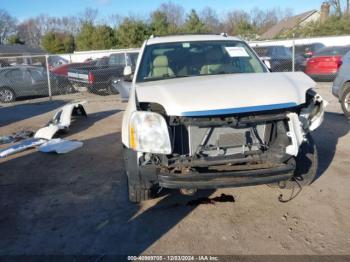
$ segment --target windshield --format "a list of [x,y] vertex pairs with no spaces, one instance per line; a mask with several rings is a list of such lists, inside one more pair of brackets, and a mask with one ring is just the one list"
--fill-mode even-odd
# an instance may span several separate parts
[[182,42],[148,45],[144,52],[136,80],[138,82],[160,80],[172,78],[183,77],[206,75],[229,74],[238,73],[253,73],[266,72],[265,68],[260,61],[246,44],[240,41],[195,41],[191,42]]

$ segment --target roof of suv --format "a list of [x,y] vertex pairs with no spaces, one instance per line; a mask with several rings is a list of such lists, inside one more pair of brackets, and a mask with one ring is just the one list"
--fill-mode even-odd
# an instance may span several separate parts
[[188,41],[226,41],[224,40],[231,41],[233,40],[238,41],[242,41],[240,38],[228,36],[220,35],[209,34],[207,35],[180,35],[162,36],[158,36],[148,39],[146,44],[149,45],[161,43],[181,42]]

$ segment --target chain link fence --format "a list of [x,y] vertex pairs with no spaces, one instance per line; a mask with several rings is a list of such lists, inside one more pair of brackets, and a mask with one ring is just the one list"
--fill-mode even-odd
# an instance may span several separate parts
[[[40,97],[47,97],[51,99],[56,96],[77,93],[90,93],[96,95],[112,95],[118,93],[118,86],[122,77],[125,66],[129,66],[134,70],[139,50],[135,49],[114,50],[96,51],[76,52],[72,54],[54,55],[10,56],[0,58],[0,103],[12,102],[16,100]],[[284,45],[277,41],[255,42],[250,44],[262,61],[269,67],[272,72],[284,72],[301,71],[306,73],[317,81],[333,81],[342,62],[341,58],[350,48],[349,46],[325,47],[322,43],[314,42],[310,42],[306,44],[297,44],[293,41],[288,45]]]
[[350,51],[350,46],[347,45],[327,46],[319,42],[313,42],[300,44],[296,44],[294,41],[289,45],[283,45],[278,41],[268,41],[259,43],[255,42],[250,44],[257,54],[272,72],[292,72],[297,71],[304,72],[316,81],[325,81],[332,82],[336,77],[340,67],[343,63],[342,58],[346,53]]
[[110,95],[118,93],[117,85],[119,84],[122,77],[125,66],[129,66],[134,69],[135,68],[138,55],[138,49],[127,49],[123,50],[119,50],[95,52],[78,52],[73,54],[55,55],[7,56],[0,57],[0,103],[8,103],[23,99],[29,99],[41,97],[47,97],[51,100],[54,96],[71,94],[79,92],[84,93],[91,93],[97,95]]

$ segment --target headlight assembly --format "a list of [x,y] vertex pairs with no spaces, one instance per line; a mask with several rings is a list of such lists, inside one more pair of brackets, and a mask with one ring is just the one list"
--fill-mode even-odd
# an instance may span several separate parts
[[322,97],[313,90],[309,89],[306,96],[307,107],[303,108],[300,113],[300,117],[299,118],[303,125],[304,129],[308,131],[312,131],[319,127],[323,121],[325,108],[327,106],[328,102],[323,99]]
[[164,118],[159,114],[151,112],[137,111],[132,114],[130,119],[129,134],[129,140],[130,148],[134,149],[135,151],[142,152],[161,154],[169,154],[172,152],[168,129],[167,125]]

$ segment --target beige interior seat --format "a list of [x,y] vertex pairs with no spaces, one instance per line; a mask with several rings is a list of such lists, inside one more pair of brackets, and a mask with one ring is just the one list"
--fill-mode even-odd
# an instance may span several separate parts
[[168,60],[167,56],[163,55],[158,55],[160,56],[156,56],[154,60],[153,59],[152,68],[150,73],[150,77],[162,77],[167,76],[171,77],[174,76],[174,72],[173,71],[169,66]]
[[223,54],[221,50],[216,48],[214,48],[212,49],[206,53],[205,58],[206,56],[206,61],[208,64],[202,66],[200,72],[200,74],[216,74],[224,71],[225,69],[225,67],[223,63]]

